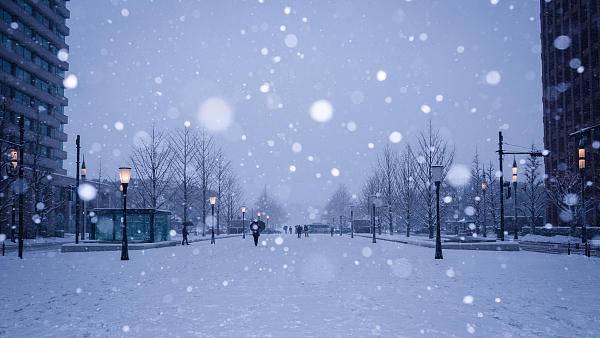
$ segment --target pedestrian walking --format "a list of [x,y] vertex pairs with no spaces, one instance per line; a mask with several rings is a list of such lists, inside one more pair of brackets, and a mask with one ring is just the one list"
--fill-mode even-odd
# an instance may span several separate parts
[[299,226],[297,226],[297,237],[300,238],[302,237],[302,228],[299,224]]
[[182,231],[182,235],[183,237],[181,245],[189,245],[188,238],[188,233],[187,224],[184,223],[183,226]]
[[308,233],[308,229],[309,230],[307,225],[304,225],[304,231],[305,237],[309,237]]
[[257,247],[260,234],[260,227],[258,223],[259,222],[253,221],[250,227],[252,232],[253,237],[255,246]]
[[334,234],[334,228],[332,227],[330,227],[330,232],[332,238]]

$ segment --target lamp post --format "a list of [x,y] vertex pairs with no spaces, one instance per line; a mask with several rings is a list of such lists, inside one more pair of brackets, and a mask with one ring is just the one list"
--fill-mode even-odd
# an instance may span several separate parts
[[440,201],[439,203],[440,187],[441,183],[443,174],[443,165],[432,165],[431,167],[432,179],[434,180],[436,191],[436,238],[435,255],[435,259],[443,259],[441,240],[441,235],[440,212]]
[[130,181],[131,175],[131,167],[119,167],[119,176],[122,190],[123,206],[123,222],[122,239],[121,260],[129,260],[128,254],[127,221],[127,191],[128,185]]
[[245,215],[247,208],[244,206],[241,207],[242,217],[242,222],[243,234],[243,238],[244,240],[246,236],[245,219]]
[[513,205],[514,203],[514,240],[518,240],[518,230],[517,211],[517,179],[518,181],[517,175],[518,169],[517,165],[516,160],[517,159],[513,158],[512,173],[512,179],[514,194]]
[[351,233],[351,238],[354,238],[354,234],[353,217],[353,212],[354,207],[352,206],[351,205],[350,213]]
[[578,165],[581,181],[581,190],[580,194],[581,206],[581,214],[582,230],[581,237],[582,243],[587,243],[587,238],[586,217],[585,203],[584,199],[585,179],[586,158],[585,145],[585,139],[581,138],[579,143],[578,152]]
[[76,194],[75,195],[75,243],[77,244],[79,243],[80,221],[80,202],[79,193],[80,171],[80,135],[76,135],[76,185],[75,190]]
[[217,198],[216,196],[210,196],[209,199],[209,201],[211,205],[211,244],[215,244],[215,240],[214,225],[215,221],[214,216],[214,210]]
[[[81,240],[85,240],[85,235],[87,223],[86,200],[83,200],[83,223],[81,235]],[[87,169],[85,162],[85,156],[83,156],[83,159],[80,170],[80,175],[83,182],[86,183]]]
[[267,215],[266,218],[266,228],[269,229],[269,225],[270,215]]
[[487,227],[486,222],[487,224],[486,215],[486,210],[487,212],[486,205],[486,193],[488,186],[488,184],[485,178],[484,178],[481,184],[481,187],[483,195],[483,222],[482,226],[483,236],[484,238],[487,237]]
[[340,215],[339,218],[339,225],[340,231],[339,235],[342,236],[343,228],[343,215]]
[[372,204],[372,218],[371,216],[372,225],[371,229],[372,235],[372,243],[376,243],[375,224],[375,217],[376,209],[375,198],[377,198],[377,195],[370,195],[371,200]]
[[259,210],[257,213],[257,218],[259,222],[261,219],[261,213]]
[[19,227],[18,232],[19,236],[18,249],[18,256],[21,260],[23,258],[24,238],[24,188],[25,190],[24,181],[24,125],[24,121],[25,119],[23,115],[21,115],[19,121],[19,153],[18,157],[19,161],[18,171],[19,187],[19,216],[18,214],[19,222]]

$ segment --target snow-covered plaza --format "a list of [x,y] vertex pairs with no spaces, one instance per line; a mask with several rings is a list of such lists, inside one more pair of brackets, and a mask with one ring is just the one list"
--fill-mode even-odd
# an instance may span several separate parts
[[0,276],[3,282],[0,293],[0,337],[184,337],[188,336],[209,337],[359,337],[375,335],[391,337],[463,337],[468,336],[491,337],[593,337],[599,334],[597,324],[600,320],[600,260],[581,256],[552,255],[527,252],[505,252],[444,250],[444,260],[433,260],[434,249],[382,241],[372,245],[370,239],[320,235],[299,239],[292,235],[263,235],[258,247],[254,247],[251,237],[221,239],[213,246],[207,241],[185,246],[130,252],[130,261],[120,261],[119,252],[61,253],[50,251],[28,252],[22,261],[12,255],[0,258]]

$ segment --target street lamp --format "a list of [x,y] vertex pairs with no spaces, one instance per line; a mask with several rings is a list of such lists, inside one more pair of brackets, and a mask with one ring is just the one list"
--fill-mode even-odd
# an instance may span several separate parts
[[13,171],[16,171],[18,164],[18,151],[15,149],[10,149],[10,153],[9,151],[10,156],[10,160],[12,167]]
[[586,218],[586,214],[584,198],[585,180],[586,157],[585,144],[585,139],[581,138],[579,143],[578,152],[578,164],[581,181],[581,190],[580,194],[581,206],[581,210],[582,232],[581,237],[582,243],[587,243],[587,237]]
[[483,195],[483,225],[482,223],[483,237],[487,237],[486,217],[486,192],[488,188],[488,183],[486,179],[485,180],[485,176],[481,184],[481,187]]
[[517,213],[517,179],[518,181],[517,175],[518,169],[517,165],[516,160],[517,159],[513,158],[512,173],[512,179],[514,194],[513,205],[514,203],[514,240],[518,240],[518,232]]
[[350,209],[350,213],[351,233],[351,238],[354,238],[354,233],[353,218],[354,206],[351,206]]
[[123,220],[122,241],[121,260],[129,260],[128,253],[127,223],[127,188],[130,181],[131,175],[131,167],[119,167],[119,176],[122,190],[123,202]]
[[247,210],[248,209],[244,206],[241,207],[242,217],[242,221],[243,235],[243,239],[245,239],[245,232],[246,234],[245,227],[245,214]]
[[[81,240],[85,240],[85,234],[87,222],[86,202],[87,201],[83,200],[83,225],[81,235]],[[80,175],[83,182],[85,183],[87,174],[87,168],[85,162],[85,156],[83,156],[83,159],[80,170]]]
[[75,196],[75,243],[77,244],[79,243],[80,223],[80,206],[81,208],[80,201],[79,193],[80,177],[80,135],[77,135],[76,138],[76,185],[75,189],[76,193]]
[[261,219],[261,213],[259,210],[257,213],[258,221],[262,220]]
[[214,216],[214,208],[216,203],[217,197],[215,196],[210,196],[209,198],[209,202],[211,205],[211,217],[212,215],[211,222],[211,244],[215,244],[215,240],[214,225],[215,221]]
[[372,224],[371,228],[372,236],[372,243],[376,243],[375,226],[375,217],[376,209],[375,198],[377,198],[377,195],[375,194],[368,196],[371,198],[372,206],[372,215],[371,220]]
[[266,223],[266,227],[268,230],[269,226],[270,215],[267,215],[266,218],[267,222]]
[[436,238],[435,255],[435,259],[443,259],[441,240],[441,235],[440,212],[440,187],[443,175],[443,165],[432,165],[431,170],[432,178],[435,183],[436,193]]

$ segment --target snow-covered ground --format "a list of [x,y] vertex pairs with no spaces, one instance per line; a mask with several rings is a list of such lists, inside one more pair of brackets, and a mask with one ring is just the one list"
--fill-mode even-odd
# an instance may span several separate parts
[[369,239],[321,235],[298,239],[290,235],[261,236],[264,244],[255,249],[250,236],[244,241],[240,237],[218,240],[215,246],[202,241],[191,245],[130,252],[130,261],[121,262],[119,252],[68,253],[30,252],[22,262],[13,256],[0,257],[0,337],[115,337],[221,336],[226,337],[358,337],[374,335],[407,337],[424,336],[447,337],[467,336],[494,337],[534,336],[541,337],[599,337],[600,305],[600,260],[577,256],[550,255],[528,252],[491,252],[448,250],[444,252],[444,260],[433,260],[433,249],[382,241],[372,245]]

